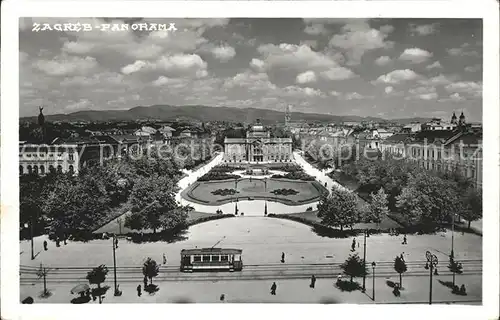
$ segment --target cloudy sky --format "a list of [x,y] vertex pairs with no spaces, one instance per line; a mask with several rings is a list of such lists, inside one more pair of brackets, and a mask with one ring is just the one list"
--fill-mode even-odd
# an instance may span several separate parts
[[155,104],[251,107],[281,110],[290,103],[293,111],[382,117],[387,119],[419,116],[448,118],[453,111],[464,112],[470,121],[482,121],[482,25],[481,20],[377,19],[133,19],[124,21],[131,27],[133,23],[175,23],[177,31],[125,31],[32,31],[33,23],[82,22],[95,26],[110,23],[121,24],[124,20],[76,19],[42,19],[22,19],[20,26],[20,116],[37,115],[39,105],[44,105],[46,114],[67,113],[84,110],[126,109],[140,105],[146,106]]

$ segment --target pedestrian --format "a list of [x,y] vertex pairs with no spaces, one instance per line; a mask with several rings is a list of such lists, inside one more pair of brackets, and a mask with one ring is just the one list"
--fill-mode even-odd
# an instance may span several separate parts
[[407,243],[407,238],[405,233],[403,240],[403,244],[406,245]]
[[401,253],[400,257],[403,262],[404,260],[404,253],[405,252]]
[[115,235],[115,241],[114,239],[115,243],[115,247],[117,250],[118,246],[118,239]]
[[49,250],[48,249],[47,246],[48,244],[46,240],[44,240],[43,245],[45,251]]
[[63,238],[64,242],[64,245],[67,245],[67,236],[65,233]]
[[271,295],[276,295],[276,292],[277,286],[275,282],[274,281],[271,287]]
[[339,284],[342,280],[342,274],[339,274],[337,277],[337,284]]
[[351,248],[351,252],[352,250],[354,253],[356,245],[356,242],[355,237],[352,242]]
[[142,293],[141,291],[141,287],[140,283],[137,287],[137,293],[138,297],[141,297]]
[[311,277],[311,281],[310,288],[315,288],[316,277],[313,275]]
[[285,261],[285,254],[286,253],[282,252],[281,259],[281,263],[284,263]]
[[145,289],[147,285],[147,278],[145,275],[143,280],[144,286]]
[[167,260],[165,254],[163,254],[163,264],[166,265],[167,264]]
[[220,299],[220,300],[222,303],[225,299],[225,295],[223,294],[221,294]]
[[60,247],[60,240],[58,236],[56,239],[56,247]]

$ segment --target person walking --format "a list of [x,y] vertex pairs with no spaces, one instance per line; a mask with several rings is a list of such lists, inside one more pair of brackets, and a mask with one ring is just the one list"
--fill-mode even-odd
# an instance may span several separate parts
[[312,274],[311,279],[310,288],[315,288],[316,277],[313,275]]
[[274,281],[271,287],[271,295],[276,295],[276,292],[277,286],[275,282]]
[[166,265],[167,263],[166,255],[163,253],[163,264]]
[[405,233],[403,240],[403,243],[402,244],[406,245],[407,243],[407,238]]
[[44,240],[43,243],[44,250],[47,251],[48,250],[47,246],[48,244],[46,240]]
[[354,238],[352,242],[351,249],[352,253],[353,252],[355,251],[356,243],[356,239]]
[[137,293],[138,297],[141,297],[142,293],[141,286],[140,283],[137,287]]
[[281,263],[284,263],[285,261],[285,254],[286,253],[282,252],[281,259]]

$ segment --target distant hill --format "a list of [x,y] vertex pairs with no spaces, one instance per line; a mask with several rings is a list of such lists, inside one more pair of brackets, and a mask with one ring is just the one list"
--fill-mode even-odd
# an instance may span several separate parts
[[[46,115],[46,120],[51,121],[85,121],[94,122],[117,121],[152,120],[165,121],[173,121],[180,118],[188,120],[205,122],[212,121],[245,122],[255,122],[258,118],[265,124],[270,124],[284,121],[284,112],[264,109],[252,108],[210,107],[197,105],[185,106],[155,105],[151,106],[140,106],[125,110],[92,110],[80,111],[68,114],[62,114]],[[339,123],[343,121],[388,121],[384,119],[372,117],[348,116],[339,116],[324,114],[292,112],[291,116],[293,121],[301,120],[304,121],[335,122]],[[21,121],[36,121],[36,116],[20,118]],[[400,123],[408,123],[414,119],[400,119]]]

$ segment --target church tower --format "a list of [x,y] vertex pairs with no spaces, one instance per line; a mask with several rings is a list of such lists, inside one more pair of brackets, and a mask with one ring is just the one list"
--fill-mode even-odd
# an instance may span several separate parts
[[285,127],[288,128],[291,120],[291,105],[287,105],[285,108]]
[[454,111],[451,119],[451,124],[453,124],[457,125],[457,118],[455,113]]
[[459,126],[465,126],[466,122],[465,121],[465,117],[463,113],[464,112],[462,112],[459,118]]

